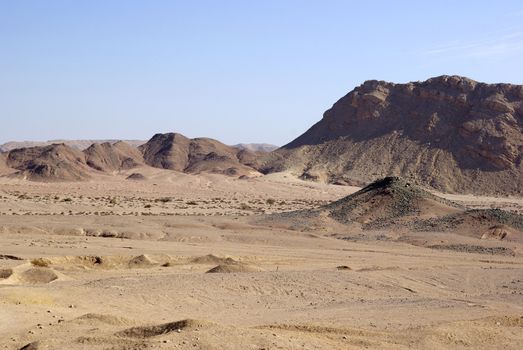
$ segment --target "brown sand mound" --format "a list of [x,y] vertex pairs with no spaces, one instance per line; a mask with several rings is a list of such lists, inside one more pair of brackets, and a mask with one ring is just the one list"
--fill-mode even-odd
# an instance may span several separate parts
[[210,255],[200,256],[202,257],[197,257],[191,260],[192,263],[197,264],[229,264],[237,262],[233,259],[229,257],[224,258],[216,256],[212,254],[208,254]]
[[394,175],[412,178],[424,185],[433,187],[444,192],[458,192],[519,194],[523,192],[523,168],[521,160],[523,155],[523,86],[508,84],[485,84],[464,77],[454,76],[440,76],[421,82],[398,84],[375,80],[367,81],[343,97],[324,113],[323,118],[297,139],[270,154],[260,169],[263,173],[289,170],[302,178],[333,183],[363,184],[371,182],[374,178]]
[[151,267],[157,265],[158,263],[152,259],[152,258],[147,255],[141,255],[134,257],[129,261],[128,265],[132,268],[136,268]]
[[258,272],[263,271],[262,269],[256,266],[246,264],[239,262],[234,263],[222,264],[221,264],[207,271],[207,273],[235,273],[254,272]]
[[84,154],[63,144],[53,144],[53,145],[42,147],[36,147],[17,149],[10,151],[7,158],[7,165],[12,168],[18,170],[18,175],[30,180],[43,181],[74,181],[85,180],[89,178],[89,169],[86,164]]
[[86,159],[86,163],[91,167],[97,170],[107,172],[129,169],[136,167],[143,164],[143,158],[141,152],[136,148],[122,141],[112,144],[108,142],[100,144],[95,143],[85,150],[84,152]]
[[130,328],[116,333],[117,336],[125,337],[138,338],[146,338],[158,336],[181,330],[207,327],[208,326],[213,324],[211,322],[189,319],[178,321],[156,325],[136,327]]
[[174,133],[168,133],[166,134],[156,134],[145,144],[139,147],[144,156],[145,163],[154,167],[175,170],[190,173],[200,173],[204,172],[217,173],[234,176],[247,175],[257,172],[256,170],[242,163],[243,160],[248,163],[253,163],[253,158],[246,155],[249,151],[241,150],[224,144],[218,141],[207,138],[200,138],[190,139],[180,134]]
[[170,261],[171,258],[164,256],[152,256],[145,254],[136,256],[122,255],[100,256],[89,255],[83,256],[66,256],[39,258],[31,260],[32,265],[40,267],[51,267],[63,270],[84,270],[89,269],[112,270],[123,270],[133,268],[147,268],[161,265],[156,259],[162,259],[159,261]]
[[139,173],[132,173],[125,179],[129,180],[142,181],[147,179],[143,174]]
[[40,267],[23,267],[13,269],[4,273],[4,275],[7,277],[2,280],[2,283],[7,284],[46,284],[54,281],[59,279],[60,277],[58,273],[52,269],[48,268]]

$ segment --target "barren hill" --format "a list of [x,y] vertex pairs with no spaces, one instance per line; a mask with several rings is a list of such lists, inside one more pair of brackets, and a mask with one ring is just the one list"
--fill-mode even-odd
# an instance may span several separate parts
[[248,151],[238,149],[215,140],[207,138],[200,138],[190,139],[180,134],[174,133],[169,133],[165,134],[156,134],[145,144],[139,147],[144,156],[145,164],[155,167],[193,173],[210,172],[231,175],[247,175],[256,172],[254,169],[246,165],[252,159],[244,154]]
[[346,223],[354,221],[364,224],[374,223],[380,221],[401,218],[426,218],[455,213],[463,210],[463,207],[455,203],[436,196],[425,190],[403,179],[396,177],[388,177],[374,182],[357,192],[323,207],[322,210],[327,210],[330,216],[338,221]]
[[85,162],[85,155],[81,152],[63,144],[54,144],[43,147],[33,147],[16,149],[9,152],[7,158],[7,165],[12,168],[18,170],[18,175],[31,180],[50,180],[73,181],[89,179],[89,169]]
[[355,193],[336,201],[313,210],[304,210],[272,215],[262,219],[261,223],[281,225],[301,230],[311,228],[332,226],[333,222],[350,227],[354,230],[406,229],[415,232],[452,232],[477,238],[523,240],[523,216],[498,209],[469,209],[461,205],[437,196],[412,182],[396,177],[388,177],[372,183]]
[[523,86],[507,84],[487,84],[457,76],[440,76],[426,81],[398,84],[381,81],[367,81],[343,97],[324,113],[323,118],[300,137],[272,153],[261,168],[264,173],[289,170],[305,178],[336,183],[366,184],[377,178],[387,176],[403,176],[446,192],[463,192],[501,194],[523,193]]
[[84,151],[87,165],[97,170],[107,172],[125,169],[130,169],[143,164],[143,157],[140,151],[136,148],[122,141],[120,141],[113,144],[107,142],[100,144],[96,143],[92,145]]

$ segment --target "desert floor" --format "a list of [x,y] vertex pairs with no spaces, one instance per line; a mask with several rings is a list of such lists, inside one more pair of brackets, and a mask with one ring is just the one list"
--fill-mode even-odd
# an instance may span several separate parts
[[[276,174],[254,179],[240,180],[218,175],[187,175],[161,170],[143,169],[149,179],[145,181],[125,181],[126,173],[81,183],[38,183],[0,177],[0,348],[19,349],[30,343],[37,349],[441,349],[523,349],[523,246],[516,242],[485,241],[453,234],[431,233],[409,235],[402,232],[369,234],[342,232],[348,239],[339,239],[324,232],[303,232],[257,225],[254,219],[264,214],[316,207],[354,192],[358,188],[302,182],[287,174]],[[495,207],[522,212],[522,198],[494,198],[450,195],[446,197],[474,207]],[[457,251],[426,248],[419,241],[509,248],[514,254],[486,254],[482,251]],[[218,265],[218,273],[205,273]]]

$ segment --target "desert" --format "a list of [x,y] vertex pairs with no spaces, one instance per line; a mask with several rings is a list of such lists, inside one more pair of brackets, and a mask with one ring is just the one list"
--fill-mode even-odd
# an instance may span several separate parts
[[471,194],[447,194],[400,177],[389,177],[361,187],[306,180],[289,171],[265,174],[255,171],[222,173],[225,166],[245,167],[229,153],[218,165],[216,157],[186,156],[202,164],[198,173],[146,165],[138,148],[130,149],[120,144],[100,144],[85,149],[94,161],[86,162],[83,155],[60,146],[45,157],[34,158],[57,169],[32,177],[25,171],[6,167],[0,181],[0,244],[1,347],[8,349],[84,349],[223,349],[320,349],[497,348],[518,349],[521,344],[523,286],[522,261],[523,199],[510,195],[494,197]]
[[216,1],[69,1],[0,1],[0,350],[154,350],[523,350],[523,17],[523,2],[515,0],[481,1]]

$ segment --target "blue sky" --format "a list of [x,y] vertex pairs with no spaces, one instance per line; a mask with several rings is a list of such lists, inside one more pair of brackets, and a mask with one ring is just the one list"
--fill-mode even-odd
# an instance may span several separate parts
[[230,144],[242,142],[267,142],[281,145],[292,140],[321,118],[323,112],[354,87],[369,79],[403,82],[421,80],[444,74],[456,74],[487,82],[523,83],[523,1],[517,1],[309,1],[305,0],[183,1],[110,1],[0,0],[0,141],[96,138],[147,139],[157,132],[177,131],[191,137],[208,136]]

